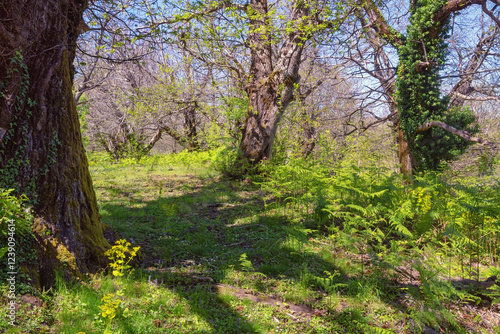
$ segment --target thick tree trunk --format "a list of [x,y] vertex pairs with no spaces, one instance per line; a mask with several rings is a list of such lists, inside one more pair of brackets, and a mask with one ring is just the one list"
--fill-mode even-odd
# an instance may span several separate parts
[[246,86],[246,90],[249,101],[249,108],[244,128],[242,130],[242,139],[240,144],[240,148],[244,160],[253,164],[256,164],[263,160],[270,159],[272,150],[272,146],[277,126],[277,121],[276,117],[279,112],[276,103],[277,95],[274,88],[273,75],[273,54],[271,44],[271,37],[269,31],[265,28],[269,26],[269,19],[267,16],[268,9],[266,0],[252,0],[250,3],[251,9],[255,11],[254,17],[250,19],[250,25],[249,42],[252,46],[251,50],[250,81]]
[[78,117],[72,93],[73,73],[72,63],[74,58],[79,26],[82,22],[82,14],[87,4],[87,0],[4,0],[0,6],[0,76],[2,94],[0,98],[0,126],[5,132],[0,144],[0,166],[2,186],[10,186],[26,194],[34,201],[33,210],[35,217],[34,228],[37,245],[39,268],[33,268],[33,272],[39,271],[39,285],[48,286],[53,283],[55,270],[61,270],[70,275],[77,276],[98,266],[104,259],[103,252],[110,246],[103,235],[105,227],[100,220],[94,191],[82,142]]
[[[272,148],[278,125],[284,111],[293,99],[293,94],[294,86],[299,81],[298,73],[299,65],[298,61],[293,70],[294,75],[288,76],[284,75],[283,70],[276,70],[270,73],[264,67],[253,76],[255,78],[246,88],[249,99],[249,108],[242,134],[242,138],[240,148],[244,159],[252,164],[256,164],[263,160],[268,160],[271,158]],[[268,67],[271,67],[271,59],[269,61]]]
[[275,102],[276,101],[275,90],[271,87],[260,87],[264,89],[258,89],[248,92],[250,103],[250,107],[245,124],[240,148],[244,159],[253,164],[258,163],[263,160],[267,160],[271,159],[273,141],[277,130],[277,126],[282,112]]
[[274,58],[273,53],[270,24],[268,14],[268,5],[266,0],[251,0],[250,5],[254,13],[250,20],[250,31],[248,35],[248,41],[251,48],[251,59],[249,81],[245,88],[249,99],[249,107],[240,145],[243,158],[252,164],[256,164],[263,160],[270,160],[272,152],[272,148],[278,125],[284,111],[292,100],[295,86],[299,81],[299,70],[301,62],[301,57],[305,41],[310,37],[303,26],[311,18],[307,18],[310,9],[306,2],[300,1],[294,1],[290,21],[299,26],[291,28],[286,36],[280,49]]

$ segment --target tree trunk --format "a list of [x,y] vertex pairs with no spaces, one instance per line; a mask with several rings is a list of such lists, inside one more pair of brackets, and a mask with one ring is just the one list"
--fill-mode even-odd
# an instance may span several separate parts
[[272,147],[278,124],[282,112],[275,102],[276,100],[276,91],[271,87],[260,87],[260,89],[252,90],[248,92],[250,103],[249,102],[250,109],[248,113],[243,132],[242,140],[240,146],[241,151],[245,160],[253,164],[256,164],[263,160],[271,159]]
[[[411,177],[413,174],[415,160],[409,146],[404,133],[400,126],[398,105],[394,99],[396,91],[396,87],[394,78],[395,72],[392,68],[389,57],[384,50],[384,45],[381,33],[390,31],[388,26],[375,5],[372,1],[366,1],[364,5],[367,17],[376,24],[371,26],[373,30],[368,30],[370,26],[369,22],[359,13],[357,14],[363,27],[367,29],[368,39],[368,41],[374,50],[374,67],[375,71],[371,73],[380,83],[388,102],[390,114],[395,116],[388,118],[392,123],[398,147],[398,159],[400,168],[400,172],[403,176],[405,183],[411,183]],[[392,45],[398,46],[402,43],[401,36],[395,35],[389,38]]]
[[104,258],[103,253],[110,246],[104,237],[105,225],[100,221],[96,199],[82,142],[79,122],[72,91],[73,75],[73,63],[79,27],[82,23],[82,15],[88,0],[3,0],[0,10],[0,78],[2,93],[0,97],[0,126],[5,134],[0,140],[0,158],[1,186],[13,187],[20,193],[26,193],[33,202],[34,227],[38,256],[38,268],[33,268],[32,273],[39,272],[39,285],[48,287],[54,282],[55,270],[62,270],[72,276],[80,276],[85,272],[96,268]]
[[316,129],[314,125],[316,118],[314,114],[310,116],[305,112],[303,112],[302,115],[303,139],[301,144],[302,148],[302,155],[305,159],[312,153],[316,145]]
[[413,176],[414,162],[414,158],[411,152],[410,147],[400,126],[399,122],[397,122],[397,130],[398,146],[398,150],[399,154],[398,154],[400,166],[400,171],[403,176],[406,182],[410,182],[412,174]]
[[277,55],[273,58],[273,49],[271,35],[270,20],[268,16],[268,5],[266,0],[251,0],[250,3],[253,13],[250,19],[248,42],[251,48],[251,61],[249,75],[249,81],[245,88],[249,101],[249,107],[240,145],[240,149],[244,160],[254,165],[263,160],[270,160],[272,152],[272,148],[278,125],[284,111],[292,100],[295,86],[299,81],[299,70],[301,62],[301,57],[305,42],[310,36],[303,25],[311,18],[307,18],[310,8],[304,1],[294,1],[290,21],[294,23],[297,27],[290,28]]
[[187,81],[188,87],[187,91],[183,94],[186,101],[190,101],[190,105],[183,111],[184,121],[184,134],[186,138],[188,152],[198,151],[199,145],[197,137],[196,120],[196,112],[198,107],[195,84],[194,85],[195,76],[192,58],[189,57],[187,52],[188,48],[186,39],[183,37],[182,42],[181,53],[183,57],[184,65],[184,69],[187,76]]
[[187,109],[184,113],[184,130],[186,138],[187,144],[187,148],[189,152],[197,151],[199,149],[199,145],[197,137],[196,120],[196,106]]

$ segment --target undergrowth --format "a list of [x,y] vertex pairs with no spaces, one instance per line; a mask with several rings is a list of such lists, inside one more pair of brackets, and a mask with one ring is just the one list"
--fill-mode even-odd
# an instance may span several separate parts
[[443,333],[498,332],[500,323],[486,320],[481,310],[497,311],[500,293],[494,277],[500,273],[498,266],[499,188],[498,179],[470,180],[451,178],[443,174],[417,176],[411,186],[404,185],[400,177],[383,168],[373,167],[329,166],[301,159],[289,159],[285,165],[263,165],[253,179],[232,180],[223,178],[213,167],[220,151],[146,157],[139,162],[133,159],[116,163],[101,155],[91,155],[89,161],[103,221],[112,226],[124,239],[109,271],[104,270],[80,282],[70,282],[58,277],[56,288],[36,296],[45,303],[40,308],[25,303],[14,328],[3,327],[6,333],[101,333],[105,330],[115,333],[420,333],[431,329]]
[[[364,277],[376,271],[396,280],[411,282],[415,285],[401,290],[411,295],[407,310],[419,328],[429,325],[457,330],[461,327],[447,308],[452,303],[470,302],[480,304],[483,300],[481,296],[487,295],[498,289],[497,284],[489,292],[479,289],[477,283],[489,278],[494,281],[499,271],[500,184],[498,179],[488,179],[488,186],[477,181],[452,180],[435,173],[415,176],[412,185],[405,185],[400,175],[389,173],[382,168],[349,166],[345,167],[331,167],[301,159],[293,159],[287,165],[271,166],[260,186],[269,194],[266,199],[266,210],[280,212],[284,216],[300,216],[307,226],[317,229],[330,239],[333,248],[350,254],[359,265],[359,276]],[[454,283],[459,280],[470,282],[468,287]]]

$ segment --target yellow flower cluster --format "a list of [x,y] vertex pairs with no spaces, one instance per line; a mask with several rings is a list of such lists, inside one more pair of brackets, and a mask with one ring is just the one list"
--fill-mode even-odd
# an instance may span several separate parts
[[[128,264],[136,255],[140,247],[130,248],[131,244],[125,240],[122,239],[117,241],[115,245],[112,248],[105,252],[105,254],[109,259],[111,261],[110,266],[113,270],[112,272],[113,276],[119,277],[124,275],[124,271],[130,267]],[[128,259],[126,258],[128,253]]]
[[421,187],[417,187],[416,189],[412,191],[412,193],[415,199],[416,199],[417,205],[421,210],[423,214],[425,214],[430,211],[430,210],[432,206],[432,198],[431,193],[427,190]]
[[[135,247],[131,248],[131,243],[123,239],[117,241],[112,248],[105,252],[105,254],[110,260],[110,266],[113,270],[112,275],[119,278],[124,275],[130,267],[128,264],[137,254],[140,247]],[[113,294],[107,294],[100,300],[104,302],[104,305],[99,306],[102,312],[101,314],[103,318],[107,319],[106,328],[104,334],[111,333],[110,329],[111,327],[112,319],[116,317],[118,309],[120,306],[122,298],[124,295],[123,287]],[[125,308],[124,313],[129,313],[128,308]]]
[[114,294],[107,294],[100,300],[104,302],[104,304],[98,307],[100,307],[102,311],[102,317],[105,318],[113,319],[116,316],[116,312],[121,302]]

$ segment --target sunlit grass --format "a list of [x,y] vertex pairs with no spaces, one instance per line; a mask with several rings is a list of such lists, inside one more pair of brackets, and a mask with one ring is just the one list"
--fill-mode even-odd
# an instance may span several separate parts
[[[486,259],[474,267],[470,261],[475,255],[458,260],[456,251],[439,245],[429,237],[425,243],[417,240],[416,247],[399,235],[389,240],[381,240],[380,244],[393,250],[377,254],[365,227],[359,227],[350,235],[342,235],[346,216],[334,218],[321,209],[341,211],[340,201],[328,203],[339,189],[344,199],[355,200],[346,188],[325,188],[321,198],[317,189],[307,190],[308,186],[319,180],[297,173],[291,183],[284,172],[281,181],[270,179],[270,183],[255,185],[247,180],[235,181],[224,179],[210,168],[210,154],[184,154],[179,157],[173,155],[149,157],[138,163],[133,160],[117,163],[107,161],[104,156],[91,156],[91,171],[103,221],[111,226],[124,239],[141,248],[133,262],[134,272],[121,280],[124,296],[112,324],[113,333],[321,333],[418,332],[426,326],[453,332],[465,332],[465,327],[445,307],[482,300],[466,300],[471,296],[461,292],[461,302],[455,292],[448,296],[442,293],[449,287],[435,283],[462,276],[465,270],[480,269],[479,279],[498,274]],[[81,282],[69,282],[60,278],[56,287],[43,296],[46,304],[24,331],[38,333],[52,331],[58,333],[102,333],[106,325],[100,309],[103,296],[117,292],[118,284],[105,268],[100,272]],[[363,193],[367,191],[362,177],[370,179],[368,188],[376,185],[375,180],[383,180],[381,171],[369,176],[361,174],[353,177]],[[350,218],[364,224],[361,206]],[[437,293],[444,306],[439,306],[425,298]],[[422,290],[422,274],[430,283],[431,292]],[[423,268],[417,267],[415,260],[423,260]],[[337,170],[338,175],[348,175],[346,170]],[[29,316],[23,313],[21,321]]]

